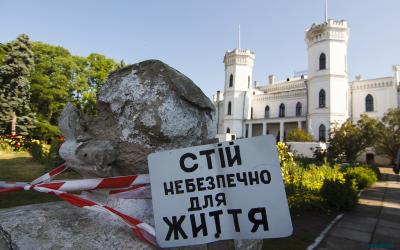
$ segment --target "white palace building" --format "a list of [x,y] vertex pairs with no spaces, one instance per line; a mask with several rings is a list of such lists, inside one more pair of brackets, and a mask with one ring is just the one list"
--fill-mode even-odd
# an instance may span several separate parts
[[380,119],[389,108],[398,108],[400,104],[400,66],[393,66],[393,75],[374,79],[363,79],[360,75],[353,81],[349,81],[347,66],[347,53],[349,34],[350,29],[347,22],[329,19],[319,24],[313,24],[305,33],[308,55],[308,70],[302,75],[280,81],[276,80],[274,75],[269,75],[267,83],[262,85],[255,81],[253,85],[253,68],[255,57],[255,53],[247,49],[237,49],[226,52],[224,57],[225,71],[225,78],[224,91],[219,91],[212,97],[217,111],[218,135],[226,139],[233,139],[268,134],[274,135],[278,141],[284,141],[287,133],[295,128],[300,128],[309,132],[318,141],[326,141],[330,130],[335,124],[339,125],[349,118],[355,123],[363,113]]

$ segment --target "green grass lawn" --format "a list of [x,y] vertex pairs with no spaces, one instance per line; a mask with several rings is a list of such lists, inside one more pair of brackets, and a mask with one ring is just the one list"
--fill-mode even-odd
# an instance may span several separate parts
[[[0,149],[0,181],[20,181],[29,182],[49,171],[47,167],[42,164],[35,162],[29,154],[28,152],[5,152]],[[0,208],[5,208],[23,205],[55,201],[59,200],[57,197],[33,191],[19,191],[16,192],[0,194]],[[70,170],[67,172],[59,175],[57,179],[75,179],[80,178],[78,174]]]
[[292,236],[286,238],[270,239],[264,240],[263,245],[263,250],[303,250],[305,249],[314,242],[315,238],[317,238],[323,229],[335,218],[337,214],[326,214],[322,212],[318,211],[306,211],[292,214],[293,232]]

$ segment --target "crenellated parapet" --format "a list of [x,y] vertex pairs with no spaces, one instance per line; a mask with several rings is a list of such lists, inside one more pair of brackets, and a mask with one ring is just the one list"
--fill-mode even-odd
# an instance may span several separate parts
[[350,28],[349,27],[347,21],[343,20],[338,21],[330,19],[326,22],[316,24],[314,23],[306,32],[306,41],[308,48],[312,45],[321,41],[328,40],[333,40],[344,41],[346,44],[348,41]]
[[255,53],[247,49],[238,49],[238,48],[234,50],[225,52],[224,61],[225,66],[235,65],[236,64],[243,65],[247,65],[252,67],[254,64],[255,57]]

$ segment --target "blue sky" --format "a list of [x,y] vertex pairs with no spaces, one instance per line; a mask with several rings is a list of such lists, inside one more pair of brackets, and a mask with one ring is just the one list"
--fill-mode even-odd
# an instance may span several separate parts
[[[242,48],[249,48],[257,54],[254,70],[254,79],[264,84],[269,74],[275,74],[279,80],[293,75],[294,71],[304,70],[307,66],[306,46],[304,40],[304,31],[314,22],[321,22],[324,18],[324,0],[261,0],[257,1],[213,0],[162,0],[130,1],[70,0],[58,1],[48,0],[38,1],[0,0],[0,42],[4,43],[14,39],[18,34],[26,33],[34,40],[62,46],[70,50],[73,54],[86,56],[92,52],[100,53],[117,60],[133,63],[153,58],[162,60],[188,76],[210,97],[218,89],[223,89],[224,73],[223,58],[225,51],[237,47],[238,24],[241,24],[241,34]],[[371,78],[392,75],[391,66],[400,63],[400,0],[329,0],[329,18],[347,20],[351,27],[348,57],[349,73],[352,80],[356,74],[362,74],[364,78]]]

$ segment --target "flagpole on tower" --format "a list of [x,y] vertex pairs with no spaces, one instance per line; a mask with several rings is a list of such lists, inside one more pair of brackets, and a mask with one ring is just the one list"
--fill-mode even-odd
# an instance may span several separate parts
[[241,44],[241,34],[240,25],[239,23],[238,30],[238,47],[240,50]]
[[328,2],[329,1],[325,0],[325,22],[329,21],[328,20]]

